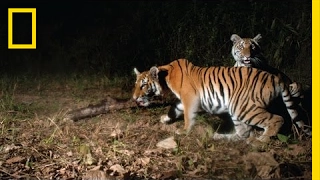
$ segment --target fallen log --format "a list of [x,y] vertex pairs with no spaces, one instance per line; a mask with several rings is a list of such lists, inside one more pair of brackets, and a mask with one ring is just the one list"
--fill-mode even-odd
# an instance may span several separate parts
[[74,110],[71,111],[66,114],[65,118],[68,119],[75,121],[85,118],[93,117],[101,114],[105,114],[109,112],[109,111],[118,110],[134,107],[136,107],[136,104],[130,100],[120,100],[112,98],[108,96],[107,98],[101,101],[97,104],[91,105],[93,104],[91,104],[86,107]]

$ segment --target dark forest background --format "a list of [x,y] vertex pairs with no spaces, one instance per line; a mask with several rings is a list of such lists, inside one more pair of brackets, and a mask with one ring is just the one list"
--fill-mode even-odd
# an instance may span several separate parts
[[[86,74],[102,74],[108,77],[132,75],[132,68],[136,67],[140,70],[145,70],[154,65],[160,65],[178,58],[188,58],[197,65],[219,65],[232,66],[234,62],[230,53],[232,45],[229,37],[235,33],[243,37],[253,37],[259,33],[264,37],[260,43],[264,53],[270,64],[278,68],[305,71],[311,75],[311,69],[312,33],[311,0],[273,1],[256,1],[252,0],[232,1],[223,0],[215,1],[193,1],[99,1],[59,2],[33,1],[1,2],[0,37],[0,74],[28,74],[32,75],[81,73]],[[7,20],[9,7],[37,7],[37,50],[9,50],[7,44]],[[21,18],[14,23],[19,24],[18,32],[22,32],[24,25],[28,28],[28,20]],[[17,35],[14,37],[24,39],[23,35]]]

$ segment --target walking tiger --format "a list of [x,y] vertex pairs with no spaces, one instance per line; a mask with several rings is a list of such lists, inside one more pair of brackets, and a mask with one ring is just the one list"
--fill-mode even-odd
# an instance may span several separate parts
[[266,110],[268,106],[276,97],[281,97],[293,122],[306,133],[311,134],[310,130],[305,128],[303,121],[297,119],[298,115],[295,104],[293,101],[288,88],[285,84],[282,79],[277,76],[255,68],[239,67],[199,67],[194,65],[186,59],[177,59],[166,65],[156,67],[156,66],[151,67],[149,71],[139,72],[135,67],[136,80],[133,94],[133,98],[139,106],[149,106],[151,97],[161,95],[163,90],[160,84],[159,73],[165,73],[165,82],[168,87],[176,96],[181,101],[169,110],[174,113],[161,116],[161,122],[166,123],[179,117],[184,115],[184,128],[177,131],[178,134],[189,132],[194,124],[195,115],[202,110],[212,114],[229,113],[235,126],[235,133],[228,134],[223,136],[232,139],[244,139],[249,138],[253,125],[264,129],[263,134],[256,139],[262,142],[268,142],[271,136],[275,136],[284,122],[283,117],[271,113]]

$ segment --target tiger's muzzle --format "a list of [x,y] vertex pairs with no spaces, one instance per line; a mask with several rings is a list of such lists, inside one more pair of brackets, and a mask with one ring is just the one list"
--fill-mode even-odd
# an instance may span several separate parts
[[135,100],[135,101],[137,105],[142,107],[146,107],[150,105],[150,102],[148,98],[146,97],[140,97],[136,99]]
[[241,60],[242,64],[243,64],[247,67],[251,67],[252,65],[251,59],[252,58],[243,56],[242,58],[241,56]]

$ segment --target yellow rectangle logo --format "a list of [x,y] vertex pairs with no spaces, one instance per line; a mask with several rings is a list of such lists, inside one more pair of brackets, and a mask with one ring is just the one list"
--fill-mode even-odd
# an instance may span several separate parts
[[[8,8],[8,49],[36,49],[36,8]],[[32,43],[30,44],[13,44],[13,32],[12,34],[13,28],[13,13],[31,13],[32,17]]]

